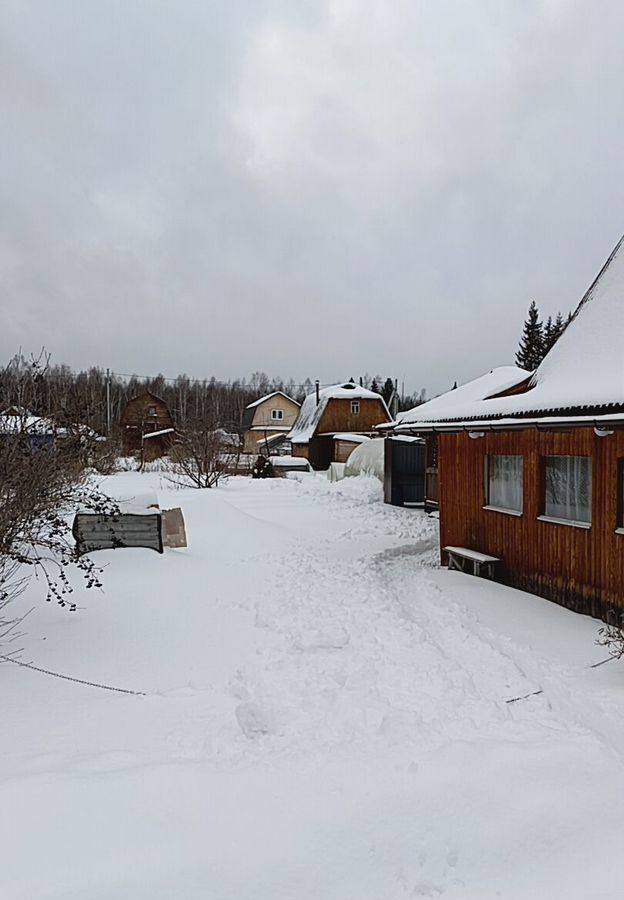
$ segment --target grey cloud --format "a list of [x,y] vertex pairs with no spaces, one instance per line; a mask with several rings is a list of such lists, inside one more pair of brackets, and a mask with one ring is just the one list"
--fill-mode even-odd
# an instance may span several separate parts
[[314,3],[98,2],[20,2],[4,4],[0,19],[0,111],[6,134],[0,178],[0,264],[5,315],[0,344],[5,359],[21,347],[48,346],[56,360],[78,367],[97,363],[117,370],[230,377],[258,370],[331,381],[367,370],[405,377],[409,387],[436,390],[512,360],[528,301],[534,297],[546,314],[574,306],[622,230],[620,172],[623,138],[620,112],[624,65],[619,46],[624,10],[604,0],[590,6],[556,0],[472,4],[338,0]]

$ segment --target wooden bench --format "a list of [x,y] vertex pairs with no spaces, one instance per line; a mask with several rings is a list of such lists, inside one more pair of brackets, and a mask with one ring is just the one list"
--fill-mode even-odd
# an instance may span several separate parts
[[448,555],[448,568],[458,570],[470,574],[494,580],[497,566],[502,561],[498,558],[463,547],[452,546],[448,546],[443,549]]

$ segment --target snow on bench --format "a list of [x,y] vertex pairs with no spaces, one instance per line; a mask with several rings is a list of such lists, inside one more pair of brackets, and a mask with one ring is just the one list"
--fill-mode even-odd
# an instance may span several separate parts
[[490,579],[494,579],[496,567],[501,561],[499,558],[463,547],[451,546],[447,546],[443,549],[448,555],[449,560],[448,569],[456,569],[463,572],[468,571],[464,563],[472,563],[472,570],[471,574],[478,576],[483,576]]

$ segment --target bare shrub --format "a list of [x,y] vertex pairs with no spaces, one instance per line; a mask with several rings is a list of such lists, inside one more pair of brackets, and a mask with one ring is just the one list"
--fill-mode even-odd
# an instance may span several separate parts
[[170,482],[179,486],[204,489],[216,487],[222,479],[237,471],[240,449],[238,442],[234,443],[225,431],[211,423],[197,422],[192,426],[179,433],[169,453],[171,463],[167,477]]
[[[87,588],[99,587],[101,571],[87,556],[78,557],[69,530],[68,517],[79,507],[103,513],[114,511],[117,507],[88,480],[84,466],[84,447],[80,437],[57,428],[49,418],[33,415],[26,407],[16,405],[4,409],[0,421],[0,640],[12,632],[19,620],[11,619],[7,607],[23,590],[33,575],[43,580],[46,600],[54,600],[73,611],[77,607],[71,598],[73,590],[69,574],[75,568],[82,576]],[[17,396],[44,397],[46,392],[45,369],[36,359],[30,367],[22,362],[17,387]]]
[[87,454],[86,463],[91,467],[100,475],[112,475],[120,469],[119,462],[121,455],[121,447],[119,442],[110,439],[88,438],[86,450]]
[[78,506],[103,514],[110,513],[115,505],[89,482],[82,467],[71,446],[65,445],[45,447],[34,445],[29,434],[20,432],[13,435],[4,434],[0,440],[0,590],[9,596],[14,596],[16,584],[21,583],[27,570],[43,578],[47,600],[56,599],[60,605],[75,609],[75,604],[68,599],[73,590],[68,574],[72,567],[77,568],[83,576],[87,587],[100,586],[100,569],[87,557],[77,556],[68,528],[68,517]]
[[607,623],[600,628],[598,633],[597,644],[606,647],[609,654],[613,658],[618,659],[624,656],[624,614],[619,614],[619,622],[615,622]]

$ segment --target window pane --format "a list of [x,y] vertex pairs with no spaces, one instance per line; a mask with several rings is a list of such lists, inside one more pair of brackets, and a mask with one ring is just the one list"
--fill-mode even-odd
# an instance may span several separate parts
[[590,457],[555,456],[545,458],[545,503],[544,512],[546,516],[580,522],[591,523],[592,474]]
[[523,460],[522,456],[493,455],[488,457],[488,505],[519,512],[522,512],[523,484]]

